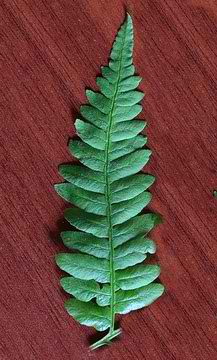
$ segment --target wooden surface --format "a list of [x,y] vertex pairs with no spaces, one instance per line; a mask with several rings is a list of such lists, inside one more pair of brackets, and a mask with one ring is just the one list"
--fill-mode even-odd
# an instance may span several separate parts
[[[0,144],[1,148],[0,157],[1,170],[0,189],[1,216],[0,231],[1,236],[0,279],[0,360],[78,360],[97,359],[102,360],[141,359],[150,360],[217,360],[216,297],[216,259],[217,199],[213,198],[212,191],[217,185],[217,50],[216,42],[217,2],[213,0],[134,0],[130,1],[112,0],[107,1],[97,0],[2,0],[0,4],[0,113],[1,123]],[[158,178],[152,189],[153,197],[151,207],[164,216],[164,223],[155,230],[152,237],[158,245],[157,259],[162,267],[161,280],[167,289],[164,297],[148,308],[122,317],[123,337],[111,346],[93,353],[88,351],[88,342],[94,333],[92,329],[81,326],[68,316],[63,307],[63,303],[67,296],[59,288],[60,271],[54,266],[53,255],[63,249],[58,236],[60,230],[67,227],[61,216],[66,205],[53,191],[53,184],[60,181],[57,171],[58,164],[69,161],[70,157],[67,151],[67,139],[74,134],[73,125],[81,104],[85,102],[84,92],[85,86],[95,88],[95,78],[102,64],[106,64],[110,48],[115,34],[124,17],[125,8],[133,15],[135,31],[135,44],[134,61],[137,71],[144,79],[141,88],[146,93],[143,116],[148,120],[147,132],[153,155],[146,170]]]

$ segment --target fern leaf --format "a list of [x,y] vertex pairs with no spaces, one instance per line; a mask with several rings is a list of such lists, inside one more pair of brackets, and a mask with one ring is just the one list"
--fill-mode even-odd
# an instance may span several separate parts
[[132,64],[133,38],[133,27],[131,18],[128,14],[116,37],[110,56],[109,66],[102,67],[102,76],[96,79],[100,92],[87,90],[86,94],[89,104],[81,106],[81,114],[84,120],[78,118],[75,122],[75,127],[80,140],[71,140],[69,144],[69,150],[71,154],[80,160],[81,165],[61,165],[59,169],[60,175],[67,181],[55,186],[57,193],[64,199],[75,206],[65,210],[64,217],[76,230],[62,232],[61,237],[66,247],[77,252],[71,253],[61,253],[56,256],[56,264],[69,275],[62,278],[60,282],[62,287],[71,297],[65,304],[66,311],[83,325],[92,326],[101,331],[108,329],[107,335],[92,346],[92,350],[107,343],[121,331],[115,329],[115,314],[124,314],[149,305],[163,294],[163,285],[153,282],[159,275],[160,271],[157,265],[142,264],[149,254],[154,254],[156,250],[155,243],[146,236],[154,226],[160,222],[159,216],[151,213],[141,215],[141,211],[148,205],[151,199],[151,195],[148,189],[154,182],[154,176],[139,173],[150,158],[151,151],[144,148],[147,140],[145,136],[140,133],[147,124],[143,121],[134,119],[142,110],[140,102],[144,96],[142,92],[135,90],[141,81],[141,77],[134,75],[135,70]]

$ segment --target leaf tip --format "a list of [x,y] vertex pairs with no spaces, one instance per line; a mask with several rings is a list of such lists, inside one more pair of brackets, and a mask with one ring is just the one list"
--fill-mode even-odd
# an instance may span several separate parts
[[132,23],[132,17],[129,12],[126,12],[126,21]]
[[53,186],[55,191],[59,194],[58,189],[58,188],[60,184],[54,184]]
[[166,289],[165,289],[164,285],[160,284],[159,283],[159,288],[161,295],[160,296],[164,294]]
[[61,163],[58,167],[58,172],[62,177],[66,168],[66,165],[62,164]]
[[94,92],[90,89],[86,89],[85,92],[87,99],[89,95],[90,97]]
[[55,263],[59,266],[60,256],[61,258],[61,253],[57,254],[54,256]]

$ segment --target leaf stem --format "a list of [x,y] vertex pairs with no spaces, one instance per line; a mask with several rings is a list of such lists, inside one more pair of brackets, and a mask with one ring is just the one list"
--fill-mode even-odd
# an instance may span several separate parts
[[118,88],[120,80],[122,60],[122,57],[125,40],[126,32],[125,28],[125,33],[121,50],[118,72],[118,76],[115,88],[114,95],[111,105],[111,109],[109,113],[108,127],[107,132],[107,137],[105,151],[105,166],[104,170],[105,184],[106,184],[105,189],[105,196],[107,205],[107,209],[106,213],[107,217],[108,229],[109,249],[110,249],[109,255],[110,273],[110,284],[111,292],[110,294],[111,298],[110,303],[111,315],[111,321],[110,330],[107,336],[111,337],[114,333],[115,317],[115,308],[114,310],[115,302],[115,279],[114,258],[113,235],[113,228],[111,214],[112,216],[111,199],[111,195],[109,177],[109,170],[110,158],[109,158],[111,143],[111,134],[113,113],[118,92]]
[[96,342],[92,345],[90,347],[91,350],[95,350],[95,349],[100,347],[104,345],[109,345],[111,340],[117,336],[119,336],[121,332],[121,329],[117,329],[110,333],[110,332],[103,337],[103,338]]
[[113,235],[112,212],[111,197],[111,193],[109,177],[110,154],[111,140],[111,132],[112,128],[113,112],[115,108],[118,91],[119,84],[121,76],[121,70],[123,51],[125,42],[126,32],[126,27],[125,30],[125,34],[124,34],[122,46],[120,54],[118,73],[117,81],[115,85],[114,94],[112,99],[110,112],[108,114],[108,124],[106,141],[105,152],[104,181],[105,179],[105,198],[107,206],[106,208],[106,212],[108,228],[109,254],[110,278],[110,328],[108,333],[101,339],[92,345],[89,349],[93,350],[99,347],[110,343],[110,340],[117,336],[121,333],[121,329],[114,330],[115,322],[115,277],[114,258]]

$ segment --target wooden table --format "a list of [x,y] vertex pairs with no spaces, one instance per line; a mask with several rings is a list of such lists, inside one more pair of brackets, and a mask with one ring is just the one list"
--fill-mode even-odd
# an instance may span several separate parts
[[[0,4],[0,116],[1,120],[0,147],[1,178],[0,183],[1,212],[0,309],[0,360],[84,360],[91,359],[108,360],[136,359],[155,360],[217,360],[216,299],[216,257],[217,201],[211,193],[217,185],[217,50],[216,42],[217,30],[217,2],[213,0],[140,0],[125,1],[119,0],[36,0],[2,0]],[[94,352],[88,351],[88,342],[94,333],[92,329],[81,326],[68,316],[62,305],[67,296],[60,290],[59,281],[61,273],[54,264],[53,255],[63,250],[58,233],[67,226],[63,219],[63,209],[67,206],[53,190],[53,184],[61,181],[57,171],[58,164],[70,161],[66,140],[74,134],[73,123],[79,111],[79,106],[85,102],[84,90],[86,86],[96,89],[95,78],[102,64],[106,64],[110,48],[117,29],[124,18],[125,8],[133,15],[135,31],[134,61],[138,73],[144,78],[141,88],[146,93],[143,116],[148,122],[147,134],[153,155],[146,170],[158,178],[152,189],[153,197],[151,208],[163,215],[164,221],[151,235],[158,245],[157,260],[162,268],[161,281],[166,287],[165,296],[148,308],[122,317],[123,337],[110,347]]]

